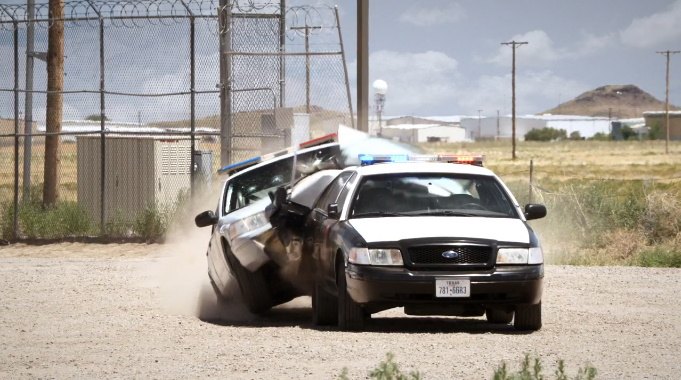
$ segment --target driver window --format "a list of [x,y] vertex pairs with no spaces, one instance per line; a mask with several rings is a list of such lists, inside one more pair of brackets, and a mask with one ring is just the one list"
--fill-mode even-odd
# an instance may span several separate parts
[[350,172],[343,172],[330,184],[319,199],[315,207],[316,208],[322,209],[326,214],[327,206],[332,203],[336,203],[339,193],[343,188],[350,177],[354,173]]

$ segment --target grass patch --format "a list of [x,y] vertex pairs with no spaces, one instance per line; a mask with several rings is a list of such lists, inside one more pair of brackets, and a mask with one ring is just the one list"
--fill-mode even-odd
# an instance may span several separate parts
[[[531,358],[529,354],[525,354],[524,359],[521,360],[520,368],[516,371],[510,370],[504,360],[492,375],[492,380],[549,380],[548,376],[544,374],[544,368],[539,357]],[[394,354],[387,352],[385,360],[379,363],[379,365],[368,373],[369,379],[384,380],[419,380],[424,378],[419,371],[411,371],[408,373],[403,373],[399,366],[394,360]],[[596,378],[597,372],[596,368],[588,364],[578,369],[575,376],[569,376],[566,370],[564,361],[562,359],[557,362],[557,367],[554,372],[554,379],[559,380],[566,380],[570,379],[579,380],[592,380]],[[344,368],[338,378],[340,380],[350,380],[347,368]]]
[[[521,363],[521,368],[514,372],[510,372],[505,362],[502,363],[493,374],[493,380],[548,380],[548,378],[543,372],[544,368],[539,357],[531,358],[527,353]],[[572,378],[566,373],[564,360],[558,360],[558,366],[554,373],[554,379],[559,380],[566,380],[570,379],[579,380],[592,380],[596,378],[597,372],[596,368],[588,364],[579,368],[577,374]]]

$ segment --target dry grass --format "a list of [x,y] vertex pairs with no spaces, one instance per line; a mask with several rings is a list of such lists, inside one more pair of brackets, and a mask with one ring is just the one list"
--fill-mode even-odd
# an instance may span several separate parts
[[[529,201],[531,187],[533,201],[548,204],[549,217],[531,223],[541,236],[549,262],[558,263],[600,265],[611,264],[681,266],[681,142],[675,140],[669,144],[670,154],[665,154],[665,141],[566,141],[546,143],[538,142],[519,142],[517,146],[517,160],[511,160],[511,144],[507,141],[484,141],[474,143],[438,144],[423,144],[426,151],[444,153],[483,153],[486,157],[486,165],[502,177],[522,204]],[[61,148],[60,193],[63,200],[76,201],[77,162],[76,143],[62,143]],[[14,181],[14,146],[0,146],[0,204],[12,200]],[[35,143],[33,150],[33,165],[32,180],[34,185],[42,182],[44,146]],[[532,188],[529,181],[530,160],[534,163]],[[215,146],[214,164],[219,162]]]

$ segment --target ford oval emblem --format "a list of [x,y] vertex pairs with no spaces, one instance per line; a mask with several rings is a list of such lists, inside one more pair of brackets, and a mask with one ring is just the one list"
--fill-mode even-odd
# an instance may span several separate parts
[[442,253],[442,257],[448,259],[457,259],[460,255],[459,253],[453,250],[449,250]]

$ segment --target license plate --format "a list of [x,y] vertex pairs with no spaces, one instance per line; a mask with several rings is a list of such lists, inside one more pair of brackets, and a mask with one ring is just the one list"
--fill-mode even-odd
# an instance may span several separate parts
[[470,280],[464,279],[436,279],[435,286],[435,293],[437,298],[466,298],[470,297]]

